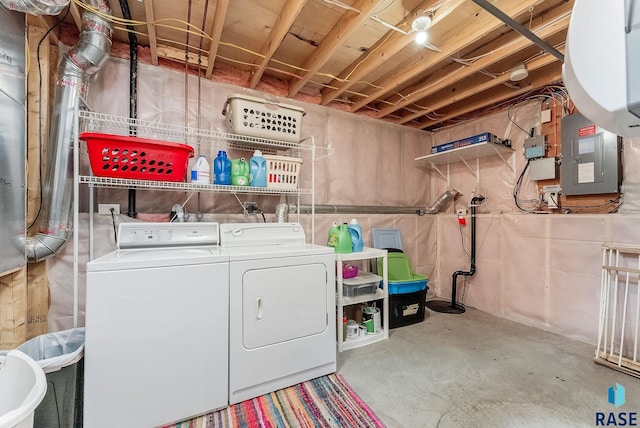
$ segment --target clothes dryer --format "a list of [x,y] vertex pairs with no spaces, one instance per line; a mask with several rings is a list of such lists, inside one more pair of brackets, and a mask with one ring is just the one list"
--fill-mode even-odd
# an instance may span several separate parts
[[332,248],[307,244],[303,227],[297,223],[232,223],[220,225],[222,250],[229,258],[230,311],[229,316],[229,403],[233,404],[336,371],[335,278],[335,256]]

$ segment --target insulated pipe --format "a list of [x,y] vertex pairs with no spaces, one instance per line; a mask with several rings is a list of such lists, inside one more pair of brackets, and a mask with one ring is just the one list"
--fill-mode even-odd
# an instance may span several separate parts
[[[72,210],[73,206],[73,185],[74,171],[72,162],[75,137],[73,133],[76,110],[81,98],[86,95],[90,77],[102,68],[109,57],[113,29],[106,20],[93,13],[85,11],[82,16],[83,23],[78,42],[75,46],[65,53],[58,66],[58,75],[54,100],[54,106],[49,136],[47,166],[42,198],[42,218],[38,234],[33,237],[27,237],[24,242],[26,257],[29,262],[38,262],[60,251],[71,235],[73,224]],[[85,0],[85,3],[105,14],[112,14],[107,0]]]
[[[386,206],[348,205],[331,205],[315,204],[315,213],[326,214],[338,213],[361,214],[415,214],[419,215],[430,214],[435,214],[439,212],[446,203],[460,195],[461,194],[454,189],[444,192],[429,208],[421,207],[393,206]],[[299,214],[307,214],[311,213],[312,205],[299,205]],[[294,204],[290,204],[287,212],[294,213],[298,212],[298,205]]]
[[57,15],[69,4],[70,0],[13,0],[0,0],[1,5],[10,10],[36,15]]

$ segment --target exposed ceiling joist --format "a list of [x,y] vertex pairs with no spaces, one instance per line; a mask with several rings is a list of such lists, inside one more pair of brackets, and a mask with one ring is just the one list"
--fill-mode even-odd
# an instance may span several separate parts
[[358,9],[360,13],[348,10],[322,41],[310,56],[306,59],[300,68],[307,70],[299,79],[295,79],[290,80],[288,96],[293,97],[311,80],[320,69],[335,53],[347,40],[353,33],[357,31],[385,0],[356,0],[353,5],[353,8]]
[[250,88],[255,88],[262,77],[267,66],[278,48],[299,14],[307,0],[288,0],[277,19],[269,36],[259,53],[259,59],[254,62],[258,67],[253,72],[249,85]]
[[[531,88],[558,83],[555,74],[541,71],[561,65],[553,54],[541,58],[534,42],[511,29],[520,25],[557,50],[561,47],[567,31],[569,16],[575,0],[488,0],[509,19],[498,19],[477,4],[482,1],[448,0],[344,0],[337,2],[322,0],[271,0],[267,2],[252,0],[189,0],[185,2],[164,0],[146,0],[142,3],[130,0],[129,8],[140,48],[148,48],[151,56],[139,55],[138,60],[188,73],[205,68],[206,78],[249,88],[258,88],[271,94],[338,108],[413,127],[422,119],[425,127],[433,126],[424,116],[437,117],[440,124],[451,114],[461,114],[474,106],[485,108],[499,97],[517,97],[519,89],[506,78],[513,67],[526,63],[532,74],[519,84]],[[112,55],[128,59],[128,36],[119,7],[112,8],[114,33]],[[414,19],[425,14],[433,14],[429,42],[438,50],[415,44],[411,25]],[[73,1],[60,38],[73,46],[69,28],[81,29],[84,3]],[[36,20],[43,27],[54,26],[60,17]],[[185,4],[188,16],[185,23]],[[177,67],[170,62],[185,65]]]
[[[514,39],[511,34],[507,34],[498,40],[497,47],[492,53],[486,55],[467,66],[462,66],[457,63],[449,67],[444,77],[439,75],[404,90],[401,94],[387,100],[392,104],[381,109],[375,117],[379,118],[384,117],[396,111],[432,94],[445,87],[470,76],[484,69],[517,53],[531,44],[528,39],[521,37]],[[564,31],[568,28],[571,7],[565,6],[558,9],[539,23],[534,30],[541,38],[546,38]],[[403,117],[402,124],[406,122]],[[359,104],[355,103],[353,108]]]

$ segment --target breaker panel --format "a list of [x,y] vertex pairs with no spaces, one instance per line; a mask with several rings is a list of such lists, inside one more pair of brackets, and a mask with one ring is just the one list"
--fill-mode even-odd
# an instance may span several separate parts
[[615,134],[603,129],[579,113],[564,116],[561,123],[562,136],[561,188],[564,195],[580,195],[610,193],[618,193],[622,178],[621,161],[622,139]]

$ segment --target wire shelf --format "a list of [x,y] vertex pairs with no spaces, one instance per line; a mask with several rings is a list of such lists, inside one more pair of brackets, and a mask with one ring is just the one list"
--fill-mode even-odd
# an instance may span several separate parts
[[205,184],[185,182],[152,181],[90,176],[78,176],[79,183],[84,184],[88,184],[94,187],[122,187],[171,191],[178,191],[195,192],[210,191],[231,193],[276,195],[285,194],[300,195],[313,193],[311,189],[272,189],[263,187],[241,186],[225,185]]
[[300,143],[295,143],[226,133],[219,131],[187,127],[124,117],[86,111],[79,111],[81,132],[99,132],[120,135],[135,135],[139,137],[183,143],[194,146],[203,143],[216,144],[225,143],[242,150],[253,150],[257,148],[262,148],[274,150],[312,150],[312,146],[308,143],[309,139],[305,139]]

